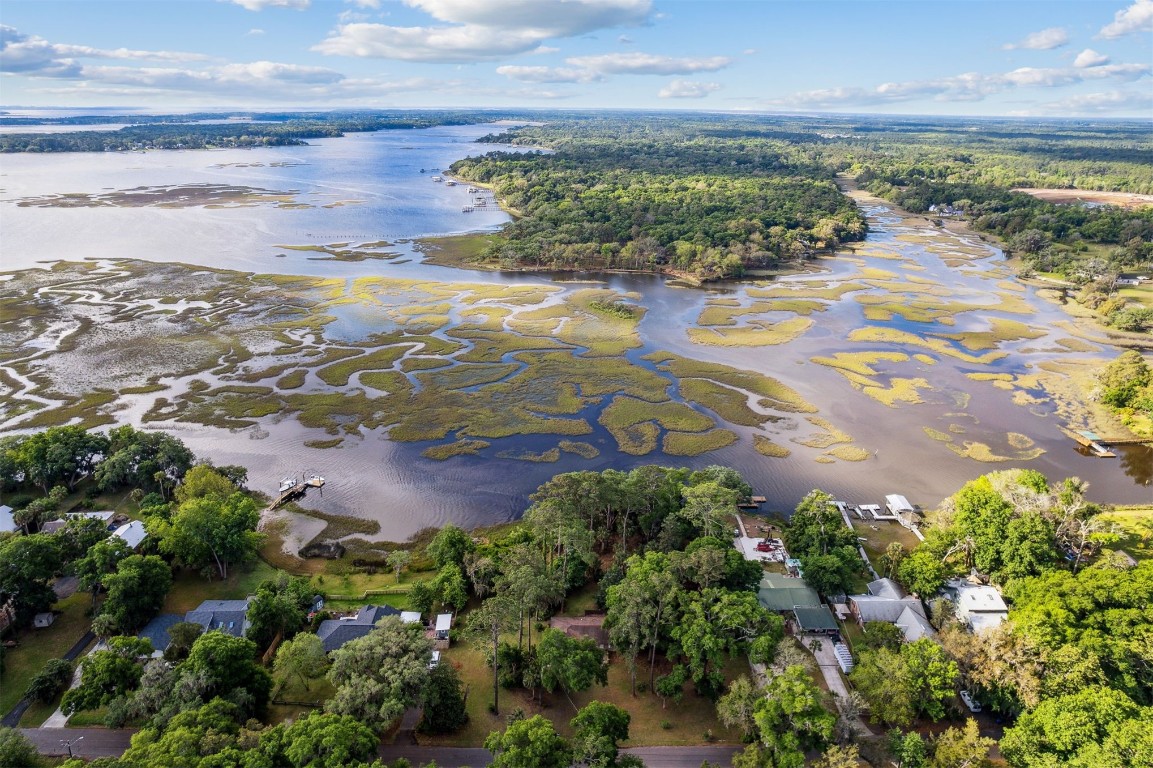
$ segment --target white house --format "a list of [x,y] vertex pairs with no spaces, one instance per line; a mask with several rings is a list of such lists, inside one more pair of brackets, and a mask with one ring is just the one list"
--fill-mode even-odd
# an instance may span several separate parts
[[9,532],[15,532],[20,530],[20,526],[16,525],[14,521],[14,510],[10,507],[6,505],[0,505],[0,533]]
[[944,590],[954,604],[956,616],[968,626],[971,631],[978,633],[996,627],[1007,619],[1008,609],[999,591],[994,587],[976,584],[960,579],[954,579],[946,582]]
[[148,535],[143,523],[140,521],[133,521],[117,528],[111,535],[118,537],[124,540],[132,550],[136,550]]

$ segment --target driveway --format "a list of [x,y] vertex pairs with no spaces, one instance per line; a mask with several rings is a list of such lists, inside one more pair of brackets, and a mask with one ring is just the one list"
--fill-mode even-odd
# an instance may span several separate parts
[[[833,649],[833,641],[827,637],[815,635],[800,635],[796,638],[814,656],[829,689],[835,696],[841,699],[848,699],[849,691]],[[874,735],[866,725],[858,719],[855,726],[859,733],[867,737]],[[815,642],[819,643],[819,647],[814,648]]]

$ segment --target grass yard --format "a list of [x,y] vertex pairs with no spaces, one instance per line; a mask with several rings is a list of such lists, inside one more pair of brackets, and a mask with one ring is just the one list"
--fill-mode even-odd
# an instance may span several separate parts
[[867,541],[861,542],[874,568],[880,572],[880,557],[891,543],[898,542],[902,544],[906,551],[910,551],[917,546],[920,542],[913,533],[898,523],[891,521],[882,521],[871,523],[857,519],[852,519],[853,527],[858,537],[864,537]]
[[[572,697],[577,709],[595,700],[614,704],[631,713],[630,739],[621,744],[626,747],[662,745],[696,745],[708,743],[704,734],[709,730],[719,743],[740,744],[740,734],[726,728],[717,721],[714,702],[693,693],[691,683],[686,684],[684,697],[679,704],[671,702],[663,709],[660,699],[650,693],[638,693],[636,698],[631,697],[628,670],[621,658],[614,653],[609,671],[609,686],[592,688]],[[568,722],[577,712],[563,693],[543,694],[541,702],[533,701],[527,691],[500,689],[500,717],[489,713],[488,706],[492,699],[492,669],[486,665],[482,651],[467,640],[455,645],[442,655],[442,663],[454,663],[467,687],[467,704],[470,720],[466,727],[455,734],[434,737],[420,736],[420,743],[441,746],[480,746],[490,732],[505,728],[507,715],[519,707],[529,716],[540,714],[552,720],[558,731],[567,736],[573,735]],[[725,670],[726,681],[743,674],[751,674],[746,658],[739,657],[730,661]],[[638,682],[647,681],[647,667],[642,664],[638,672]]]
[[1123,550],[1137,560],[1142,561],[1153,558],[1153,506],[1131,506],[1129,507],[1116,507],[1111,511],[1101,515],[1102,519],[1117,525],[1121,538],[1112,548]]
[[[17,641],[18,647],[4,650],[5,662],[4,670],[0,678],[0,713],[7,713],[23,696],[24,691],[32,679],[48,660],[62,657],[90,628],[90,620],[86,613],[91,603],[90,594],[83,592],[79,592],[55,604],[52,609],[61,612],[51,626],[43,629],[28,628],[11,636]],[[54,706],[42,715],[46,717],[54,710]],[[30,712],[26,717],[40,716]]]
[[259,561],[247,569],[235,569],[226,580],[215,579],[209,580],[198,574],[187,570],[177,572],[174,576],[173,584],[167,596],[162,613],[184,614],[194,609],[206,600],[240,599],[255,593],[256,588],[261,582],[274,576],[277,570],[263,561]]

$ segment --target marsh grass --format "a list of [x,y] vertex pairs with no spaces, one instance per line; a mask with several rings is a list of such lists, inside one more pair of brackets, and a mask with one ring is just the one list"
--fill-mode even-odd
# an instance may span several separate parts
[[594,446],[588,443],[568,440],[560,440],[558,446],[562,451],[576,455],[586,459],[593,459],[600,455],[600,451]]
[[427,458],[438,460],[446,460],[455,456],[464,455],[477,455],[484,449],[489,447],[491,443],[481,440],[462,439],[451,443],[428,447],[421,454]]
[[704,432],[716,426],[712,419],[683,403],[672,401],[653,403],[624,396],[616,396],[602,412],[598,422],[609,429],[623,429],[642,422],[653,421],[665,429],[680,432]]
[[738,425],[755,427],[769,421],[774,421],[780,418],[769,414],[757,413],[748,406],[748,396],[736,390],[709,380],[692,378],[681,380],[679,385],[680,395],[688,401],[702,406],[712,411],[729,423]]
[[665,454],[679,456],[695,456],[710,452],[733,444],[738,440],[738,436],[730,430],[722,428],[718,428],[703,432],[691,433],[687,432],[669,431],[665,433],[662,442],[662,449]]
[[795,391],[778,381],[762,374],[719,364],[689,359],[672,353],[660,351],[643,356],[648,360],[682,380],[693,378],[706,379],[718,384],[748,391],[763,398],[762,402],[768,401],[767,406],[784,412],[815,413],[817,408],[806,401]]
[[790,449],[775,442],[763,435],[754,433],[753,442],[755,450],[762,455],[774,458],[787,458],[791,453]]
[[775,323],[762,322],[756,326],[719,327],[711,328],[688,328],[686,332],[689,338],[693,343],[706,345],[728,347],[763,346],[772,346],[788,343],[798,338],[811,328],[815,321],[805,317],[795,317]]

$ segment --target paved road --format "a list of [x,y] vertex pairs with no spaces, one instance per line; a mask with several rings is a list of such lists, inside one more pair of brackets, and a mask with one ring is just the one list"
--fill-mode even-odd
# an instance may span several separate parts
[[[21,718],[33,701],[28,698],[22,698],[15,707],[0,719],[0,726],[9,727],[17,727]],[[95,635],[89,630],[62,658],[71,661],[78,657],[85,648],[95,639]]]
[[68,751],[64,741],[72,741],[72,753],[76,756],[91,758],[120,755],[128,748],[130,740],[135,730],[78,729],[62,728],[26,728],[20,730],[36,747],[42,755],[66,755]]
[[[71,741],[73,755],[89,758],[120,755],[127,749],[134,730],[38,728],[21,730],[43,755],[67,755],[66,740]],[[641,757],[649,768],[699,768],[704,761],[730,767],[732,756],[741,749],[734,746],[691,746],[687,747],[651,747],[627,749],[622,751]],[[491,756],[487,750],[471,748],[424,747],[409,745],[382,745],[379,750],[380,757],[389,761],[402,757],[409,759],[415,766],[434,761],[442,768],[482,768],[489,763]]]

